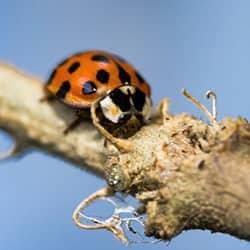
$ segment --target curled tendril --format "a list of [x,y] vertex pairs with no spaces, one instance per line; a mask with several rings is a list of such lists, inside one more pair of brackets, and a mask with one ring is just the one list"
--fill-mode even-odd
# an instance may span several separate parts
[[[144,229],[144,224],[143,217],[138,214],[133,206],[129,205],[123,201],[119,203],[113,200],[110,196],[114,195],[113,191],[108,187],[99,190],[82,201],[75,210],[73,214],[73,219],[77,226],[83,229],[105,229],[113,233],[113,235],[127,245],[133,243],[154,243],[159,241],[154,240],[150,241],[146,240],[145,237],[134,229],[132,223],[138,223]],[[103,220],[93,217],[85,215],[83,211],[86,207],[96,199],[100,199],[105,201],[109,203],[114,207],[113,214],[108,218]],[[125,232],[129,232],[128,231],[140,236],[140,241],[129,240]],[[126,217],[121,215],[126,214]],[[85,223],[82,221],[86,221]]]

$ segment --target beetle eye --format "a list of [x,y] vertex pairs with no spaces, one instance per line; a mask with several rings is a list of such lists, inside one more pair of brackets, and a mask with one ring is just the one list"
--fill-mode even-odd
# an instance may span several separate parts
[[142,111],[143,108],[145,103],[145,94],[143,92],[136,88],[136,90],[134,94],[133,93],[132,98],[135,108],[137,109],[135,110]]

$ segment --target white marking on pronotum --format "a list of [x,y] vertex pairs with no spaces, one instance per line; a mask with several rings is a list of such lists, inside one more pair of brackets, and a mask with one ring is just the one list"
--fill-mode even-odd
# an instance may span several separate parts
[[112,99],[108,96],[105,97],[105,98],[100,101],[100,106],[104,115],[106,118],[114,123],[118,123],[120,118],[122,117],[123,113],[117,105],[113,103]]

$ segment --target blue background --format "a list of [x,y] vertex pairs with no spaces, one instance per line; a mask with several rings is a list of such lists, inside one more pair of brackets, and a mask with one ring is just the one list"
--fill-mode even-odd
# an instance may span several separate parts
[[[211,104],[204,99],[204,94],[207,89],[215,90],[218,97],[219,118],[229,115],[249,117],[250,65],[250,0],[211,0],[207,1],[191,0],[126,1],[110,0],[74,0],[68,1],[32,0],[0,0],[0,58],[45,80],[56,63],[69,54],[87,49],[94,48],[112,51],[126,58],[134,64],[152,85],[154,102],[157,103],[162,97],[167,96],[171,99],[171,111],[175,113],[180,112],[190,112],[205,119],[202,113],[185,99],[179,92],[182,87],[188,88],[192,94],[203,100],[206,105]],[[77,249],[126,249],[110,233],[102,231],[81,231],[74,226],[71,219],[72,210],[80,200],[104,185],[103,181],[45,153],[35,151],[18,160],[0,162],[0,249],[12,250],[23,249],[27,250],[42,249],[50,250]],[[182,234],[173,240],[168,247],[169,250],[179,249],[184,250],[250,249],[249,243],[221,234],[214,234],[204,231],[191,231]],[[164,242],[157,245],[133,245],[132,249],[167,249]],[[0,136],[1,148],[7,147],[8,142],[5,136]]]

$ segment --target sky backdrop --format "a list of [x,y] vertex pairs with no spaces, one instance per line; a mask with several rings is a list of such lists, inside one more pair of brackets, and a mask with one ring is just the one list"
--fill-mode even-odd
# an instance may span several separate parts
[[[179,93],[184,86],[195,96],[204,101],[205,105],[211,105],[203,96],[209,88],[217,93],[219,118],[241,115],[250,118],[250,103],[249,99],[250,85],[250,0],[211,0],[207,1],[191,0],[159,0],[155,1],[137,0],[132,1],[110,0],[42,0],[0,0],[0,59],[16,66],[24,71],[46,80],[52,68],[67,55],[88,49],[98,49],[112,51],[127,59],[135,65],[152,86],[154,104],[167,95],[171,101],[171,113],[189,112],[205,120],[205,116]],[[34,151],[19,159],[0,162],[0,192],[1,196],[0,217],[0,250],[64,250],[73,249],[118,250],[127,249],[108,232],[100,231],[80,231],[71,221],[72,212],[79,201],[104,185],[104,181],[78,169],[66,162],[39,151]],[[166,243],[132,245],[131,249],[206,250],[245,250],[250,249],[249,243],[222,234],[196,230],[183,233],[166,246]],[[8,139],[3,133],[0,137],[0,149],[6,148],[9,143]]]

